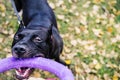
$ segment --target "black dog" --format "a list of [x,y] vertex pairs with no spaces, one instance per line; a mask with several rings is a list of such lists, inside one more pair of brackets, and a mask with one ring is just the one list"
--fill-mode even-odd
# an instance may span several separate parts
[[[61,52],[62,52],[63,47],[63,43],[62,39],[59,34],[58,30],[55,16],[53,11],[50,7],[47,2],[47,0],[14,0],[18,11],[23,10],[23,12],[22,16],[24,24],[26,27],[27,28],[21,27],[20,26],[14,37],[13,43],[12,46],[12,55],[17,58],[22,58],[43,57],[52,59],[56,59],[54,60],[63,64],[66,64],[62,61],[61,61],[59,57]],[[30,77],[28,76],[32,73],[33,69],[27,68],[21,68],[17,70],[16,69],[17,77],[20,80]]]

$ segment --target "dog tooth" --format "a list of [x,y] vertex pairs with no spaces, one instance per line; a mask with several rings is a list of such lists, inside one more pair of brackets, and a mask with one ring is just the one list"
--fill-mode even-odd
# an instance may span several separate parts
[[28,68],[22,76],[25,77],[28,73],[31,68]]
[[17,75],[20,75],[18,71],[15,71]]
[[21,68],[17,69],[21,72]]

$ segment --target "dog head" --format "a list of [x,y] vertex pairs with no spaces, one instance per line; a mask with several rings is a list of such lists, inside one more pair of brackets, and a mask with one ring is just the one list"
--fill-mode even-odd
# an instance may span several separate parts
[[51,34],[49,29],[45,28],[40,27],[42,28],[38,29],[27,29],[27,28],[17,32],[14,37],[13,43],[12,46],[12,53],[14,57],[21,58],[37,57],[38,56],[43,57],[47,57],[47,54],[48,56],[50,51],[51,45],[50,46],[51,40]]
[[[12,55],[17,58],[23,58],[38,57],[48,57],[51,47],[51,36],[50,29],[42,27],[38,28],[40,29],[33,29],[29,28],[31,29],[28,28],[20,30],[18,30],[14,37],[13,43],[12,46]],[[33,69],[32,68],[22,67],[23,68],[16,69],[16,77],[21,80],[21,79],[25,79],[29,77],[29,76],[33,71]]]

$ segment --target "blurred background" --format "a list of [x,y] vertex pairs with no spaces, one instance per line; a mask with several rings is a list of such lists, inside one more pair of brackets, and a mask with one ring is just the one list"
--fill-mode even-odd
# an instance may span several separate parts
[[[61,55],[61,58],[68,64],[70,64],[70,68],[74,74],[75,76],[75,80],[120,80],[120,0],[48,0],[50,5],[53,9],[56,15],[57,20],[60,33],[64,41],[64,49]],[[11,46],[14,34],[18,28],[18,26],[17,19],[11,6],[10,0],[0,0],[0,59],[11,56]],[[32,76],[32,80],[40,80],[42,79],[36,79],[40,77],[43,78],[54,78],[55,76],[45,71],[40,71],[36,70]],[[15,80],[14,76],[14,70],[13,70],[0,74],[0,80]],[[0,64],[1,67],[3,65],[1,64]]]

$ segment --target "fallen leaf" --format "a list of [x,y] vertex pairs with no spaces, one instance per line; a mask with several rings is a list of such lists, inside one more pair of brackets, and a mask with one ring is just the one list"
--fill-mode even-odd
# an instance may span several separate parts
[[62,0],[58,0],[58,2],[56,4],[57,7],[59,7],[64,4],[64,1]]
[[27,80],[46,80],[42,78],[37,78],[31,77]]
[[104,0],[93,0],[93,3],[97,3],[104,2]]
[[95,66],[95,69],[99,70],[100,68],[101,70],[102,65],[99,63],[98,62]]
[[91,1],[87,1],[84,5],[83,3],[83,8],[88,8],[90,5]]
[[120,11],[118,11],[114,14],[119,15],[120,15]]
[[78,45],[77,44],[77,40],[71,40],[71,44],[74,46]]
[[55,9],[55,4],[51,2],[49,2],[49,5],[53,8],[51,9]]
[[33,75],[34,77],[39,78],[41,76],[39,72],[34,71]]
[[61,20],[64,20],[65,18],[65,16],[63,15],[57,15],[57,18]]
[[0,10],[1,12],[5,12],[6,10],[6,9],[4,5],[5,4],[0,4]]
[[118,80],[118,76],[114,74],[112,80]]
[[65,62],[68,66],[69,65],[71,64],[71,60],[70,59],[66,59]]
[[95,36],[96,35],[98,37],[102,37],[103,33],[104,32],[100,29],[92,29],[92,30]]
[[80,34],[80,32],[81,32],[79,27],[75,27],[75,30],[76,34]]

